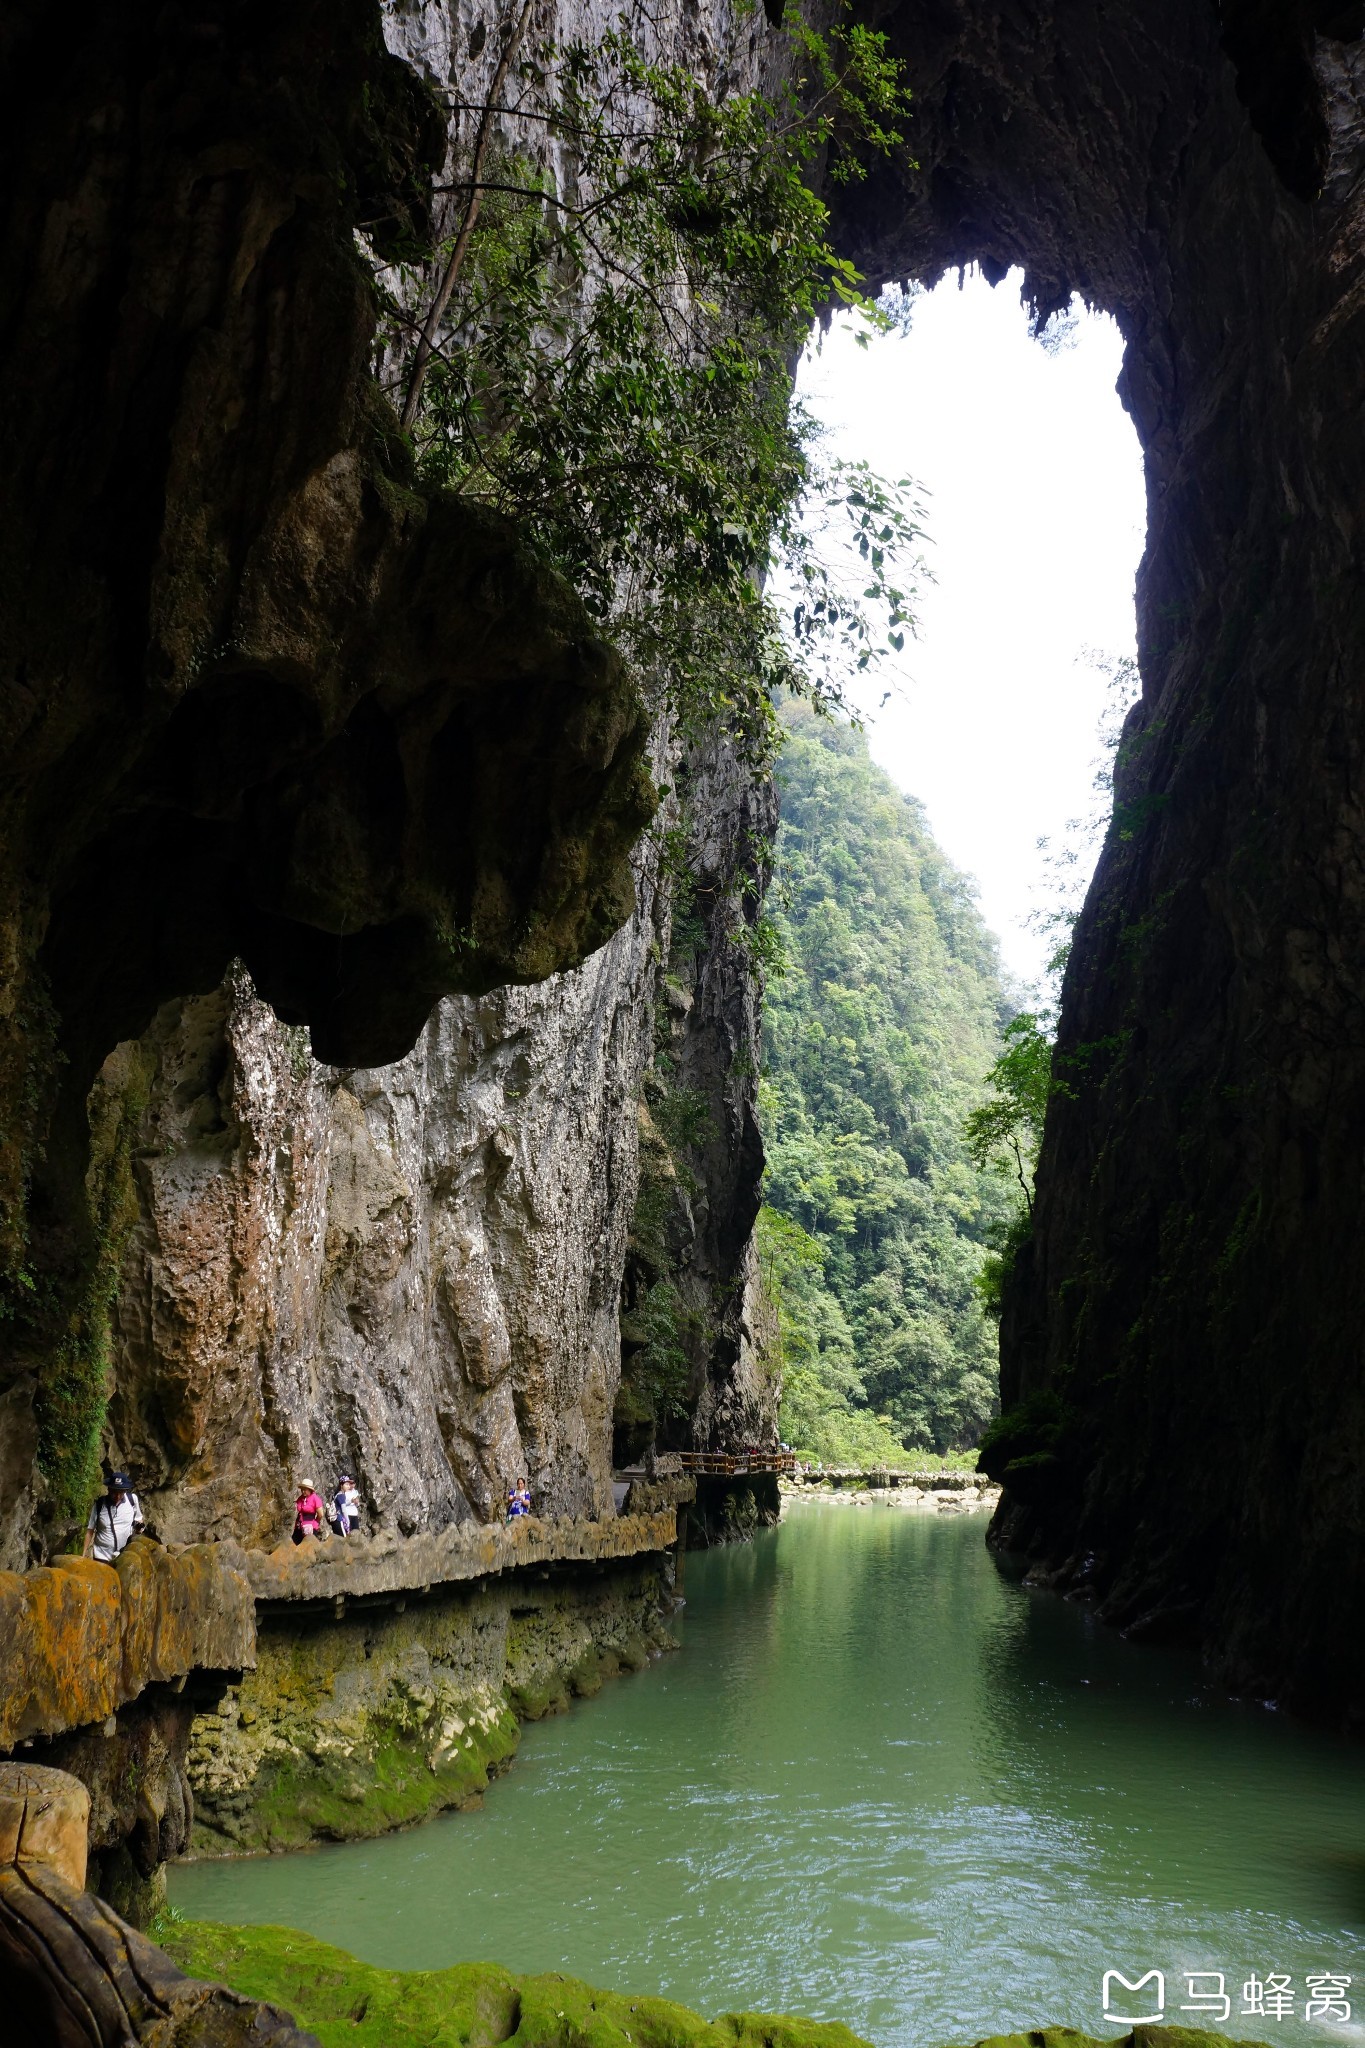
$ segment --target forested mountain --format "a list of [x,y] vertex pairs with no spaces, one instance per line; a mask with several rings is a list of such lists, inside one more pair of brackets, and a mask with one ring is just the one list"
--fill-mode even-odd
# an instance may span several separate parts
[[783,1436],[796,1447],[829,1459],[892,1455],[907,1447],[947,1450],[971,1445],[996,1407],[996,1333],[974,1289],[988,1229],[1011,1205],[1000,1176],[970,1163],[962,1119],[983,1097],[1005,1013],[995,941],[980,918],[970,883],[935,846],[920,806],[873,764],[861,732],[792,703],[778,772],[782,807],[774,913],[787,970],[771,982],[766,1002],[765,1076],[760,1093],[769,1168],[760,1242],[766,1276],[779,1307],[784,1357]]

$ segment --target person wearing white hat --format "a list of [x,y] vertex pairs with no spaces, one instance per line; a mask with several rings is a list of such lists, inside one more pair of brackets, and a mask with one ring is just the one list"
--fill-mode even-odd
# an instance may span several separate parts
[[293,1535],[294,1544],[301,1544],[309,1535],[320,1540],[323,1536],[324,1509],[322,1500],[315,1491],[311,1480],[306,1479],[300,1482],[296,1500],[296,1514]]
[[340,1535],[347,1536],[357,1530],[361,1515],[361,1498],[352,1476],[344,1472],[339,1478],[337,1490],[334,1499],[335,1525]]

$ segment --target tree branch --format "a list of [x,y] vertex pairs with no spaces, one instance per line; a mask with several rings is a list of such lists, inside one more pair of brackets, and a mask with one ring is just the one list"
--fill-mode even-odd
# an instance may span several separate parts
[[525,33],[536,0],[522,0],[521,12],[500,57],[478,127],[472,167],[472,189],[456,241],[418,342],[401,419],[402,428],[410,430],[415,419],[437,331],[458,281],[478,217],[482,198],[481,175],[492,131],[493,109]]

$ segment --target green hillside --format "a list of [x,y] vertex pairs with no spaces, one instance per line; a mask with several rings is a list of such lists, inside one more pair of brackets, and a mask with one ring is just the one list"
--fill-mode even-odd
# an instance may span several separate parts
[[784,1357],[783,1436],[796,1447],[827,1459],[879,1460],[913,1448],[947,1451],[972,1445],[996,1406],[996,1334],[974,1289],[987,1230],[1010,1206],[1001,1178],[970,1163],[961,1128],[998,1053],[1004,1006],[995,943],[976,907],[970,883],[936,847],[919,806],[871,762],[863,734],[794,704],[784,711],[788,732],[778,769],[783,801],[774,913],[788,964],[767,994],[761,1107],[768,1155],[767,1203],[759,1236],[765,1274],[778,1306]]

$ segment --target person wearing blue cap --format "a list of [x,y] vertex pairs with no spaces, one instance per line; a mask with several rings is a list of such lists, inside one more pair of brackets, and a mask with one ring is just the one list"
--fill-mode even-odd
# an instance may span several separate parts
[[111,1565],[115,1563],[133,1536],[145,1526],[137,1494],[132,1491],[128,1474],[114,1471],[110,1477],[107,1492],[91,1509],[82,1555]]

